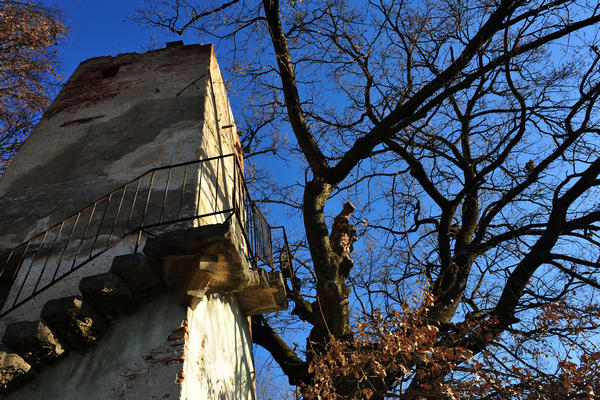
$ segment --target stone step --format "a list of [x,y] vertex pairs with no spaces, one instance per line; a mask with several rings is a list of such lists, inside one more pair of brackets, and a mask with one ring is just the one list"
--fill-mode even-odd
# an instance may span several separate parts
[[107,331],[109,326],[100,315],[97,314],[87,303],[82,300],[81,296],[72,296],[53,300],[46,303],[41,314],[42,320],[63,340],[71,347],[75,349],[82,350],[93,344],[103,337]]
[[22,321],[11,323],[7,327],[2,340],[9,348],[23,358],[29,364],[34,367],[42,366],[57,360],[67,354],[67,347],[50,328],[41,320],[35,321]]
[[84,301],[90,305],[96,312],[109,321],[112,321],[124,314],[129,314],[133,312],[139,303],[134,298],[130,290],[119,276],[111,272],[95,275],[83,278],[80,282],[79,289],[83,296]]
[[132,294],[139,302],[155,296],[165,289],[164,283],[151,265],[149,260],[142,254],[135,253],[118,256],[114,258],[110,271],[119,276],[130,290]]
[[31,381],[36,375],[36,373],[31,366],[20,356],[4,346],[0,346],[0,394],[3,395]]
[[110,272],[86,277],[80,281],[79,288],[83,296],[71,296],[48,301],[42,309],[40,321],[20,321],[8,325],[3,340],[7,347],[0,347],[0,394],[4,394],[16,389],[29,382],[37,375],[36,369],[59,359],[65,355],[67,347],[82,351],[94,344],[106,334],[109,328],[109,323],[123,314],[130,314],[140,302],[164,290],[165,285],[146,257],[141,254],[129,254],[115,257]]

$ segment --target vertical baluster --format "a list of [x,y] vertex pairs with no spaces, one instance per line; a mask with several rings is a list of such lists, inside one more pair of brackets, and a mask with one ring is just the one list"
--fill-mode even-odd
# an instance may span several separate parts
[[248,248],[247,250],[251,260],[252,257],[253,247],[252,243],[252,239],[251,237],[252,235],[250,227],[251,227],[251,218],[247,196],[245,192],[244,199],[244,206],[246,217],[245,230],[245,234],[247,238],[248,243],[247,244]]
[[220,185],[219,184],[219,167],[222,160],[218,159],[216,159],[216,166],[217,164],[216,171],[216,175],[215,193],[214,206],[213,210],[210,211],[212,212],[217,212],[218,208],[218,193]]
[[255,226],[254,211],[252,207],[252,200],[247,195],[248,209],[248,219],[249,223],[248,228],[250,239],[250,247],[252,255],[253,262],[255,262]]
[[234,172],[233,179],[233,191],[232,202],[232,206],[240,224],[241,226],[241,223],[240,216],[238,212],[237,195],[237,171],[238,167],[235,156],[234,158],[234,163],[233,168]]
[[77,213],[77,216],[70,233],[68,237],[62,252],[60,254],[58,262],[54,273],[51,282],[55,282],[55,279],[63,259],[64,255],[66,252],[70,241],[78,223],[79,219],[81,215],[81,211]]
[[120,212],[127,188],[129,184],[128,182],[123,188],[122,190],[122,194],[119,201],[119,204],[116,211],[111,228],[109,235],[108,240],[105,247],[107,247],[111,244],[112,236],[115,227],[117,223]]
[[256,215],[254,206],[254,202],[250,199],[249,200],[251,215],[250,219],[252,224],[251,228],[252,234],[252,239],[251,239],[253,255],[254,265],[256,268],[257,264],[257,233],[256,235],[257,226]]
[[257,255],[256,262],[256,268],[258,265],[258,259],[261,254],[260,248],[262,240],[261,223],[260,215],[256,205],[253,201],[253,210],[255,222],[255,254]]
[[185,193],[186,178],[187,172],[187,163],[184,167],[183,183],[182,184],[180,201],[178,213],[178,220],[181,219],[181,215],[183,204]]
[[137,253],[141,241],[143,229],[145,225],[146,216],[148,211],[149,203],[153,187],[155,175],[156,170],[152,171],[148,189],[148,193],[146,199],[144,208],[140,225],[135,229],[139,229],[134,250],[134,253]]
[[9,272],[8,269],[10,262],[15,251],[15,248],[8,253],[8,256],[4,262],[2,267],[0,270],[0,278],[4,278],[5,279],[8,277],[4,276]]
[[255,224],[254,226],[255,230],[255,251],[257,266],[259,260],[262,256],[261,252],[262,234],[262,220],[260,219],[260,215],[258,211],[255,203],[253,201],[253,212]]
[[265,222],[267,226],[266,230],[267,236],[267,241],[266,243],[268,247],[266,252],[267,258],[267,259],[270,264],[271,269],[274,269],[273,249],[272,246],[272,230],[271,228],[266,221]]
[[[14,305],[20,296],[21,293],[33,268],[34,263],[36,258],[44,243],[48,233],[48,229],[44,234],[39,246],[33,256],[30,264],[26,274],[23,280],[23,282],[16,295]],[[41,273],[39,274],[43,274],[43,270],[39,272]],[[34,240],[35,239],[31,239],[30,242]]]
[[[196,198],[197,196],[196,214],[195,217],[197,217],[201,214],[200,211],[201,200],[202,192],[202,184],[203,168],[204,162],[200,162],[199,165],[200,169],[199,176],[199,182],[197,188],[197,193]],[[199,218],[197,224],[200,225],[200,221]]]
[[124,229],[122,236],[126,236],[129,232],[128,231],[129,224],[133,215],[134,210],[136,201],[137,201],[137,197],[139,192],[140,182],[143,177],[144,176],[140,176],[137,180],[136,188],[134,193],[134,197],[131,206],[130,212],[126,223]]
[[262,257],[265,263],[268,263],[267,256],[268,243],[267,242],[267,227],[266,222],[263,216],[261,214],[261,251]]
[[[12,274],[11,285],[12,287],[12,283],[14,283],[17,277],[26,258],[26,255],[28,251],[31,244],[31,240],[29,240],[26,245],[22,256],[20,260],[17,264]],[[18,300],[18,297],[25,283],[25,280],[21,285],[17,295],[14,300],[10,308],[14,307]]]
[[159,223],[162,223],[163,219],[163,215],[167,198],[168,189],[170,181],[172,169],[173,168],[169,168],[168,171],[168,175],[165,187],[165,190],[162,203],[160,216]]
[[89,218],[83,233],[81,237],[79,245],[72,264],[70,270],[72,271],[74,268],[83,244],[85,240],[86,235],[92,220],[95,213],[97,202],[95,202],[91,210]]
[[97,240],[101,232],[102,227],[104,222],[107,211],[109,207],[112,196],[114,192],[108,196],[106,205],[102,214],[101,220],[93,242],[91,247],[90,252],[88,257],[91,257],[93,253]]
[[49,259],[52,254],[58,239],[58,238],[62,232],[63,226],[64,228],[65,221],[62,221],[59,230],[54,239],[51,247],[48,252],[48,255],[42,267],[42,274],[40,274],[33,291],[35,293],[41,280],[43,273],[46,269]]
[[143,213],[142,218],[140,225],[140,227],[144,227],[145,223],[146,216],[148,208],[154,181],[155,173],[155,171],[152,171],[149,185],[148,192]]

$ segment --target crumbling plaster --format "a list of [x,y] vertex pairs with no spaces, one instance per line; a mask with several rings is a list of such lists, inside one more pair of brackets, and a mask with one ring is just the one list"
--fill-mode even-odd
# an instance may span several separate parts
[[[13,247],[152,168],[224,154],[239,153],[239,143],[223,81],[211,46],[176,46],[148,53],[96,58],[83,62],[69,81],[0,180],[0,250]],[[73,352],[65,359],[44,369],[32,383],[10,395],[9,399],[81,399],[84,393],[86,399],[253,399],[253,368],[248,327],[234,296],[213,294],[201,300],[197,299],[187,308],[179,303],[181,296],[167,293],[149,302],[139,311],[118,321],[94,349],[86,353]],[[0,321],[0,335],[8,322],[18,320],[35,320],[48,299],[77,294],[78,284],[82,277],[107,271],[115,255],[132,253],[136,237],[129,237],[123,242]],[[201,211],[227,206],[233,191],[232,159],[208,167],[207,175],[222,176],[227,182],[213,199],[214,187],[205,182],[193,202]],[[222,222],[224,216],[216,216],[202,221],[194,221],[192,225]],[[141,249],[146,238],[142,237]]]
[[[194,45],[173,47],[142,54],[126,54],[115,57],[100,57],[84,61],[69,80],[0,180],[0,250],[13,247],[151,168],[235,152],[238,141],[236,129],[221,127],[234,125],[221,74],[211,46]],[[102,70],[112,65],[121,65],[115,76],[102,78]],[[111,93],[104,96],[98,91]]]
[[165,294],[147,303],[140,311],[117,322],[98,346],[86,353],[72,354],[67,358],[47,368],[30,384],[8,397],[13,400],[80,399],[84,393],[86,400],[139,400],[164,399],[199,400],[214,399],[225,400],[254,399],[253,380],[254,373],[247,320],[240,313],[234,296],[217,294],[195,300],[190,307],[181,306],[171,295]]
[[[112,57],[99,57],[82,62],[0,180],[0,253],[19,244],[150,169],[234,152],[238,140],[222,77],[211,45],[174,46],[142,54],[131,53]],[[0,321],[0,335],[8,322],[23,319],[35,319],[47,299],[77,294],[78,282],[82,277],[107,271],[114,256],[133,251],[135,238],[130,238],[56,285],[36,299]],[[228,208],[232,192],[233,158],[212,162],[204,166],[202,185],[189,207],[199,205],[199,212]],[[21,299],[37,284],[37,274],[29,275]],[[115,76],[102,78],[102,71],[114,65],[120,66]],[[222,222],[224,216],[213,216],[197,223],[205,224]],[[228,184],[216,189],[214,181],[218,174],[220,182],[228,180]],[[26,274],[24,270],[16,280],[21,282]],[[37,262],[34,268],[41,268],[45,261]],[[100,244],[108,233],[101,233]],[[49,266],[57,259],[50,257]],[[16,294],[13,289],[8,300]],[[111,95],[97,94],[98,90]],[[217,189],[218,197],[212,196]],[[175,185],[171,190],[179,191]]]

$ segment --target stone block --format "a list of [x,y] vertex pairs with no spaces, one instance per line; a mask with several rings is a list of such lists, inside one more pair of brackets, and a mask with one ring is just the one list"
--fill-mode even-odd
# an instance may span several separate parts
[[35,372],[27,362],[23,358],[6,348],[0,348],[0,394],[4,394],[28,382],[35,376]]
[[42,311],[42,318],[46,323],[60,338],[64,340],[72,347],[78,349],[83,349],[102,338],[108,329],[108,325],[101,316],[96,313],[79,295],[52,300],[46,303]]
[[160,235],[156,238],[148,238],[143,251],[146,256],[150,258],[158,258],[171,255],[195,255],[200,252],[204,252],[210,254],[214,254],[222,250],[222,241],[231,235],[231,219],[226,222],[221,224],[207,225],[198,227],[167,232]]
[[243,290],[249,285],[253,285],[255,278],[242,246],[242,236],[233,217],[223,223],[167,232],[156,237],[148,239],[144,248],[144,254],[154,263],[159,266],[161,275],[169,288],[177,288],[181,286],[190,294],[208,291],[223,293],[229,293]]
[[130,290],[135,297],[139,300],[155,297],[164,290],[164,284],[145,256],[141,254],[128,254],[115,257],[112,264],[111,271],[119,276]]
[[110,272],[87,277],[80,280],[79,289],[83,295],[84,299],[95,311],[108,320],[113,320],[119,316],[133,312],[137,304],[128,288],[122,280],[115,273]]
[[25,361],[33,366],[45,365],[58,359],[66,353],[66,347],[45,323],[39,321],[21,321],[9,324],[6,329],[3,339],[3,342],[13,351],[22,357]]
[[254,285],[247,288],[243,291],[237,292],[236,296],[242,312],[245,316],[252,315],[263,314],[287,309],[288,305],[287,300],[284,281],[282,275],[279,271],[272,271],[268,272],[260,269],[253,271],[257,277]]

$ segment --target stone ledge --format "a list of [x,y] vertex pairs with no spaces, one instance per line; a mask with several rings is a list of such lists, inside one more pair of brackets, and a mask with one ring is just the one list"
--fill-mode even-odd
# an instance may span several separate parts
[[221,224],[209,225],[164,233],[155,238],[148,239],[143,251],[158,269],[168,288],[180,291],[188,296],[201,297],[206,293],[236,293],[242,309],[247,315],[281,310],[287,307],[283,279],[279,272],[268,272],[254,268],[246,258],[241,231],[238,224],[232,218]]
[[258,284],[243,291],[235,293],[243,315],[256,315],[284,310],[288,308],[284,281],[281,273],[277,271],[267,272],[263,270],[259,270],[255,273],[260,276]]

